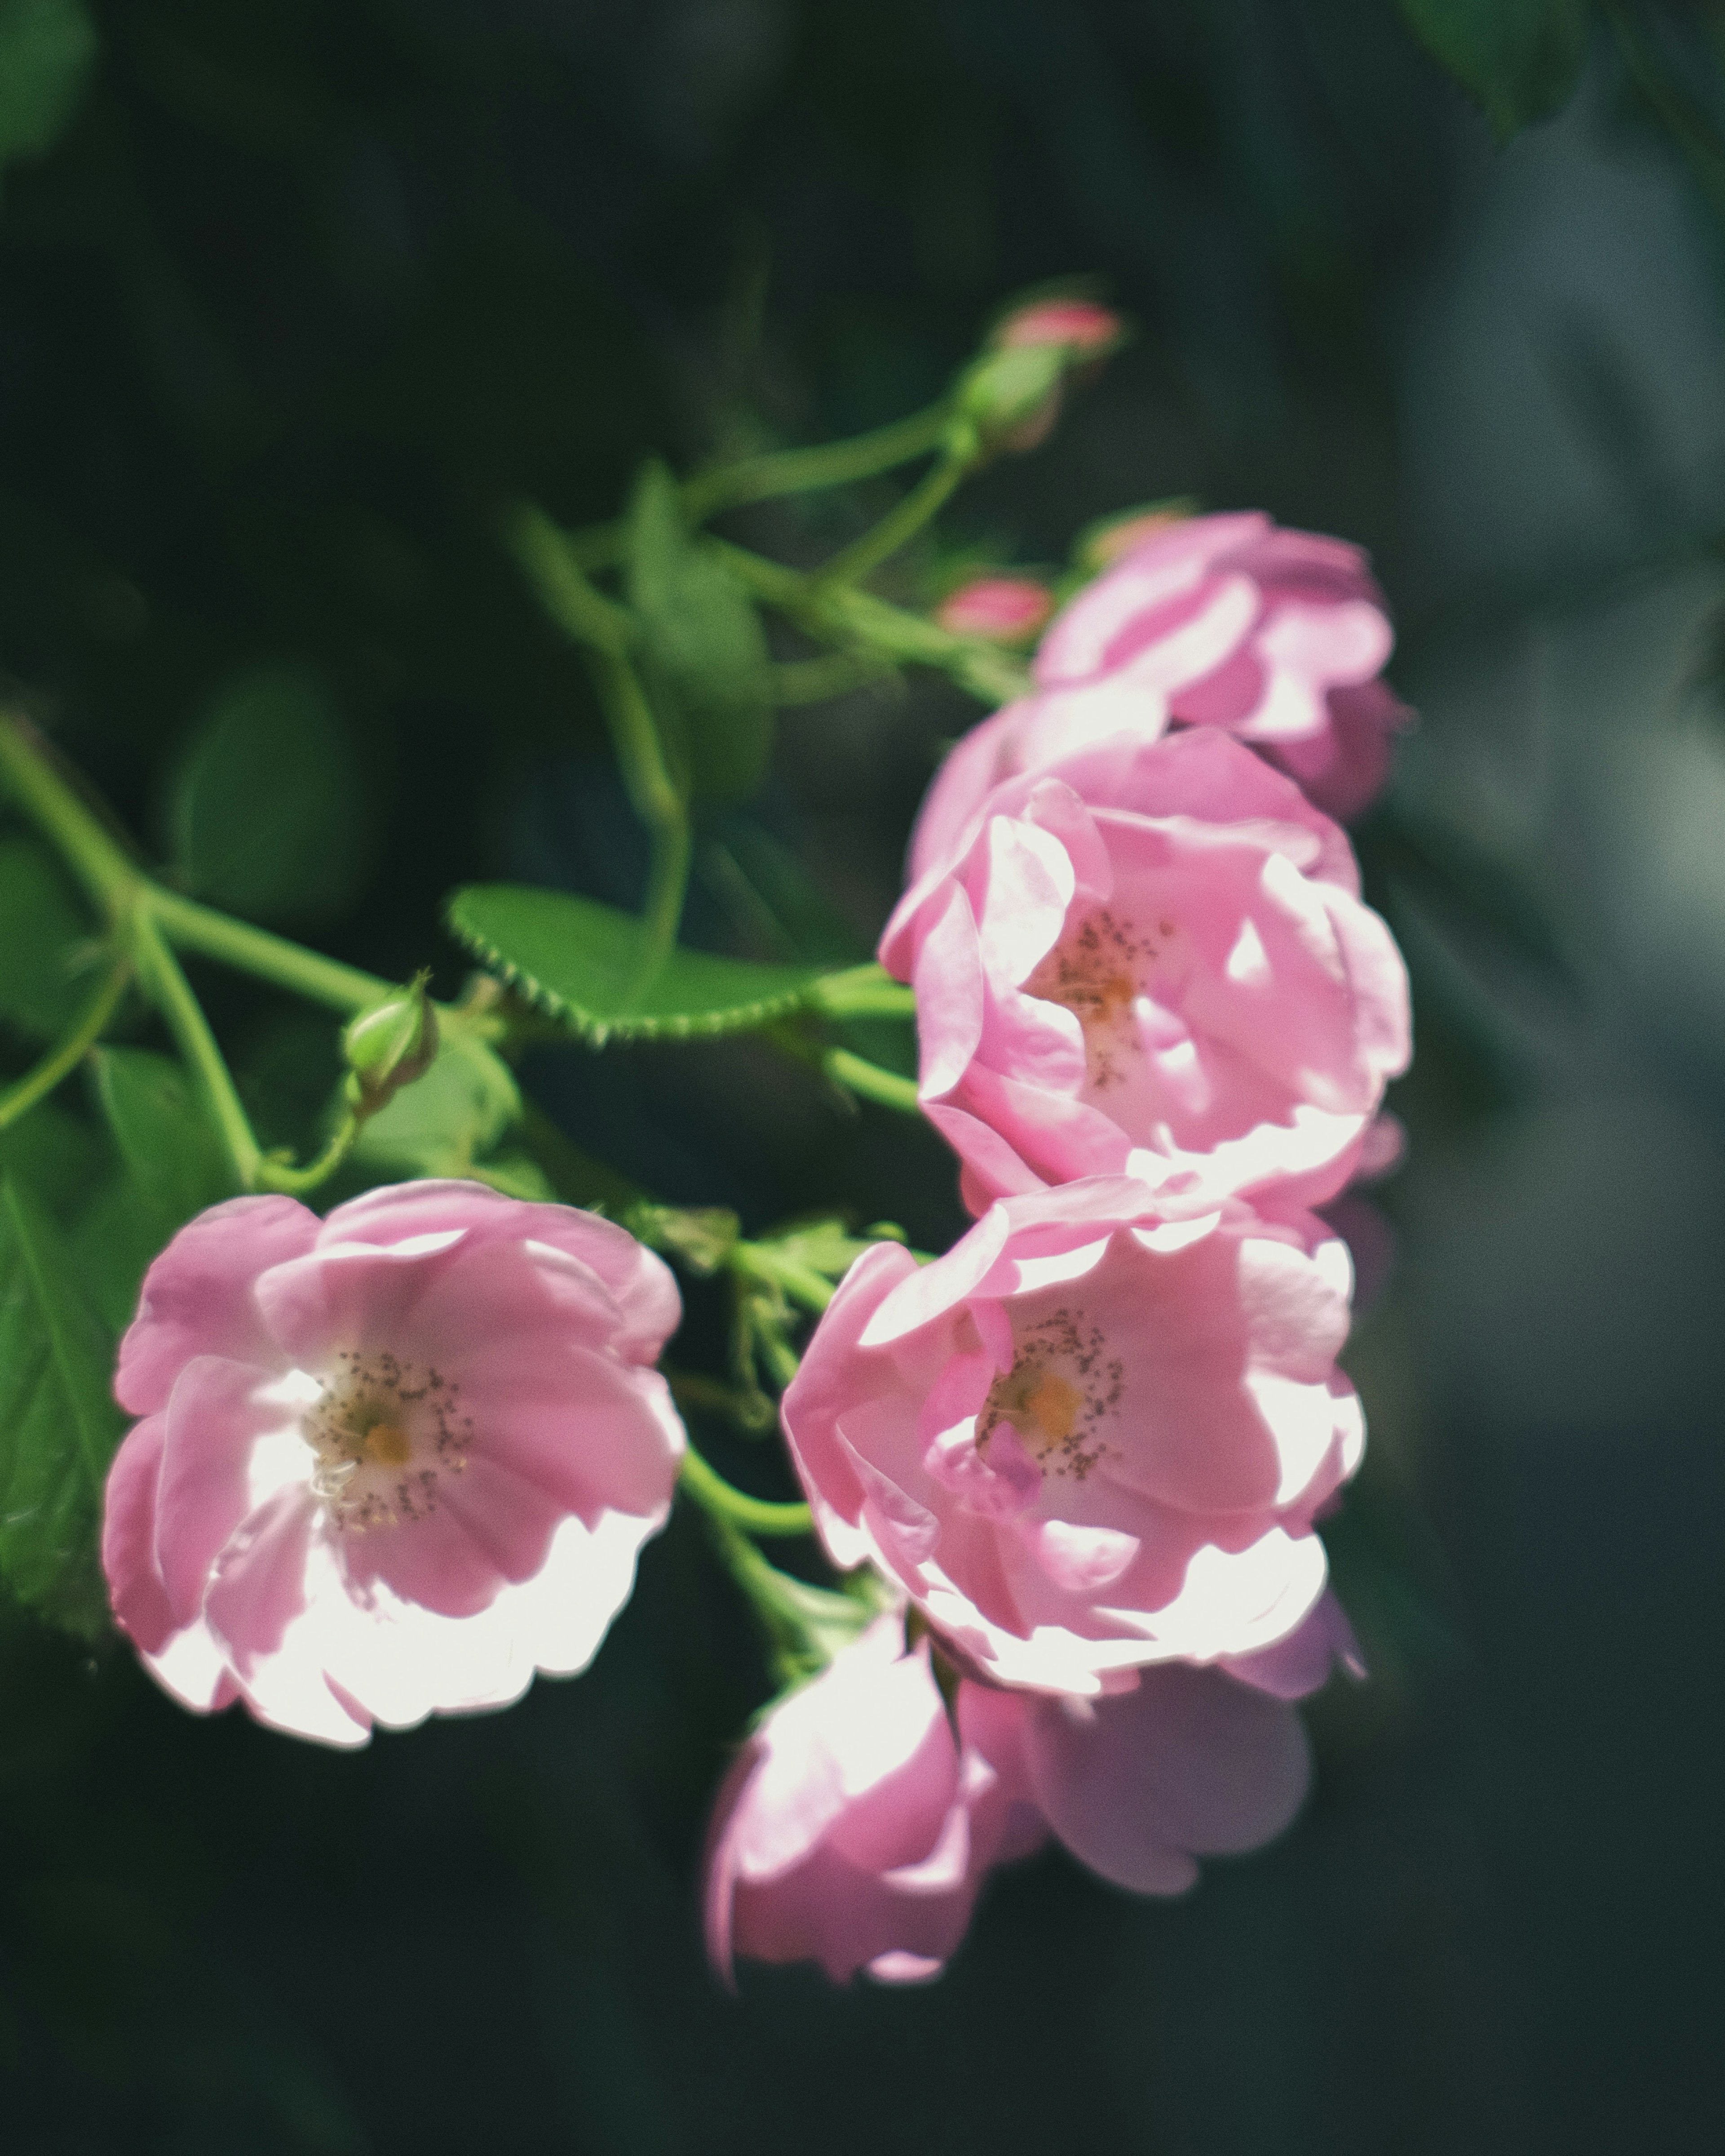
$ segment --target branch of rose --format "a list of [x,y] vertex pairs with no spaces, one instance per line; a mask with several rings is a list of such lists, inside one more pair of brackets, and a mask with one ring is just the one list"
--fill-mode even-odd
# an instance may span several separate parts
[[[345,1159],[364,1115],[362,1102],[349,1107],[321,1154],[305,1166],[259,1147],[222,1053],[173,947],[192,950],[343,1013],[371,1011],[402,993],[383,979],[341,964],[168,891],[137,868],[45,742],[19,717],[0,714],[0,782],[60,854],[105,919],[112,963],[62,1040],[0,1096],[0,1130],[16,1122],[74,1070],[110,1024],[129,987],[135,986],[158,1013],[200,1086],[240,1188],[305,1195],[327,1181]],[[805,1535],[812,1526],[807,1506],[754,1499],[726,1482],[690,1446],[683,1471],[684,1491],[714,1526],[720,1556],[757,1612],[776,1656],[806,1669],[824,1659],[805,1634],[803,1599],[819,1594],[737,1547],[750,1535]],[[732,1235],[715,1248],[714,1263],[732,1273],[742,1305],[762,1289],[817,1314],[832,1296],[829,1281],[785,1251]],[[906,1013],[911,999],[872,965],[833,975],[821,984],[820,1010],[832,1018]],[[507,1045],[511,1022],[501,1011],[474,1003],[434,1006],[435,1030],[445,1038],[464,1028],[487,1043]],[[639,1197],[621,1209],[642,1240],[687,1260],[675,1226],[686,1217]],[[782,1322],[754,1310],[752,1348],[782,1389],[798,1363]],[[883,1097],[906,1082],[851,1056],[834,1075]],[[716,1387],[690,1404],[712,1409],[726,1389]],[[678,1378],[685,1397],[701,1381]],[[742,1419],[761,1419],[749,1403]],[[771,1420],[777,1408],[760,1394]]]

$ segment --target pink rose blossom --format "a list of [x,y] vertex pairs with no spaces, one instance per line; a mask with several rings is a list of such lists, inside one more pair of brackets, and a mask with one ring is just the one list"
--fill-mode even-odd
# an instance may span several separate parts
[[1004,1773],[975,1744],[957,1743],[932,1671],[927,1640],[906,1653],[902,1616],[881,1616],[818,1678],[775,1707],[756,1732],[720,1789],[709,1845],[705,1905],[709,1956],[728,1982],[735,1953],[771,1962],[815,1959],[836,1982],[864,1970],[884,1981],[917,1981],[936,1974],[962,1938],[986,1869],[1037,1845],[1044,1830],[1029,1799],[1014,1743],[1004,1747]]
[[141,1419],[120,1446],[108,1481],[102,1554],[116,1616],[162,1683],[187,1707],[208,1711],[240,1699],[260,1722],[336,1745],[363,1743],[373,1722],[406,1727],[431,1713],[496,1707],[520,1697],[536,1668],[561,1675],[585,1666],[630,1590],[639,1546],[665,1522],[685,1439],[664,1381],[650,1366],[680,1314],[670,1270],[619,1226],[572,1208],[513,1200],[471,1182],[429,1181],[369,1193],[322,1220],[287,1197],[243,1198],[209,1209],[179,1232],[151,1267],[120,1353],[116,1394]]
[[1037,690],[971,731],[950,755],[932,783],[911,839],[911,875],[919,877],[953,844],[993,786],[1123,731],[1149,741],[1172,726],[1217,726],[1244,740],[1296,780],[1316,804],[1337,818],[1353,818],[1376,795],[1388,774],[1390,737],[1410,716],[1378,676],[1394,644],[1384,602],[1360,551],[1338,540],[1276,527],[1261,512],[1184,518],[1153,527],[1057,615],[1034,662]]
[[1111,1881],[1144,1894],[1179,1894],[1195,1881],[1198,1856],[1244,1852],[1272,1840],[1299,1810],[1310,1776],[1304,1729],[1289,1702],[1321,1686],[1336,1653],[1352,1650],[1345,1620],[1327,1596],[1296,1635],[1262,1657],[1270,1681],[1174,1664],[1141,1671],[1132,1690],[1093,1700],[993,1688],[961,1678],[951,1713],[933,1675],[927,1635],[906,1653],[901,1616],[882,1616],[818,1679],[770,1712],[721,1786],[709,1840],[705,1905],[709,1956],[728,1983],[736,1954],[773,1963],[816,1960],[835,1982],[864,1971],[880,1981],[918,1981],[937,1974],[962,1939],[988,1870],[1032,1852],[1051,1832],[1080,1860]]
[[842,1569],[870,1560],[897,1583],[974,1673],[992,1681],[1085,1695],[1119,1687],[1141,1666],[1254,1656],[1293,1634],[1323,1592],[1326,1559],[1312,1521],[1361,1460],[1365,1433],[1358,1399],[1333,1362],[1348,1332],[1350,1277],[1346,1248],[1312,1214],[1291,1211],[1268,1219],[1235,1200],[1194,1216],[1135,1179],[1096,1178],[996,1204],[947,1255],[922,1269],[901,1245],[877,1245],[856,1261],[819,1322],[783,1403],[784,1430],[827,1553]]
[[1224,1194],[1271,1189],[1308,1204],[1334,1196],[1355,1170],[1386,1083],[1409,1059],[1410,1027],[1406,972],[1388,927],[1359,901],[1358,870],[1344,834],[1288,781],[1224,734],[1204,728],[1144,744],[1122,736],[994,789],[957,849],[905,894],[880,942],[882,964],[916,988],[923,1106],[964,1161],[973,1210],[993,1197],[1091,1173],[1131,1173]]
[[1053,603],[1046,588],[1030,578],[1002,575],[971,579],[950,593],[934,611],[937,625],[956,634],[985,638],[1008,644],[1028,643],[1047,620]]

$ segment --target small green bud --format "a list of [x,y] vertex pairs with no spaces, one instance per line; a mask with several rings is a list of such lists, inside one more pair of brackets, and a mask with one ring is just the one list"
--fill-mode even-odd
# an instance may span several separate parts
[[1066,347],[1057,344],[1009,346],[986,351],[959,377],[957,402],[958,413],[973,427],[984,450],[1030,449],[1047,435],[1058,413],[1062,382],[1069,362]]
[[424,1074],[439,1053],[439,1034],[434,1011],[427,991],[429,972],[423,970],[413,981],[353,1019],[342,1035],[343,1055],[350,1070],[344,1091],[357,1116],[368,1116],[380,1111],[398,1091]]

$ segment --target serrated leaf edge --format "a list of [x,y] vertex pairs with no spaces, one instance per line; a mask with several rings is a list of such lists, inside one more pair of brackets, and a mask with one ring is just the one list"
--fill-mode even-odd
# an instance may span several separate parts
[[546,985],[459,916],[456,895],[445,907],[445,922],[452,936],[487,971],[500,978],[531,1008],[562,1024],[593,1049],[602,1048],[613,1038],[620,1041],[686,1040],[715,1038],[749,1031],[814,1003],[822,975],[815,972],[803,988],[709,1014],[684,1014],[655,1018],[598,1019]]

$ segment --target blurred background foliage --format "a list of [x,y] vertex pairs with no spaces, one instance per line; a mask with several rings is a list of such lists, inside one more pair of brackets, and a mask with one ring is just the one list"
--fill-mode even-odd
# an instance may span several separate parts
[[[1403,629],[1394,679],[1424,714],[1361,852],[1414,969],[1420,1055],[1395,1099],[1414,1142],[1389,1185],[1399,1265],[1349,1352],[1373,1427],[1368,1466],[1329,1537],[1375,1676],[1317,1703],[1317,1794],[1288,1840],[1167,1906],[1127,1901],[1050,1856],[1000,1879],[949,1978],[927,1993],[834,1994],[809,1972],[749,1972],[734,2003],[701,1964],[694,1887],[707,1793],[765,1681],[746,1625],[682,1520],[647,1553],[640,1590],[591,1674],[495,1718],[436,1725],[347,1758],[177,1710],[116,1650],[0,1621],[0,2134],[16,2152],[640,2152],[1112,2146],[1191,2156],[1717,2148],[1720,1429],[1725,1342],[1725,8],[1556,0],[0,0],[0,666],[184,886],[393,978],[463,971],[435,924],[449,885],[506,875],[635,903],[645,867],[583,667],[539,614],[496,536],[501,504],[526,494],[567,521],[614,515],[636,470],[871,426],[936,393],[1004,295],[1073,270],[1102,276],[1138,335],[1037,456],[996,465],[885,587],[917,604],[969,561],[1054,567],[1092,518],[1173,494],[1343,534],[1371,547]],[[522,1082],[578,1142],[675,1202],[735,1206],[752,1225],[837,1201],[937,1248],[962,1224],[940,1147],[744,1044],[540,1053]],[[921,677],[783,716],[765,786],[703,819],[689,932],[713,948],[836,963],[865,956],[891,902],[916,798],[973,706]],[[145,1033],[0,1140],[0,1160],[59,1222],[118,1321],[153,1235],[126,1225],[176,1082]],[[267,1142],[305,1144],[336,1070],[329,1024],[214,974],[203,981]],[[7,926],[53,918],[74,968],[87,924],[38,850],[0,832],[0,1043],[16,1066],[65,1021],[69,974]],[[795,561],[839,544],[888,498],[867,490],[741,514],[737,534]],[[502,1128],[495,1073],[449,1069],[435,1129],[380,1132],[408,1166]],[[203,1201],[182,1147],[161,1219]],[[691,1354],[724,1321],[694,1288]]]

